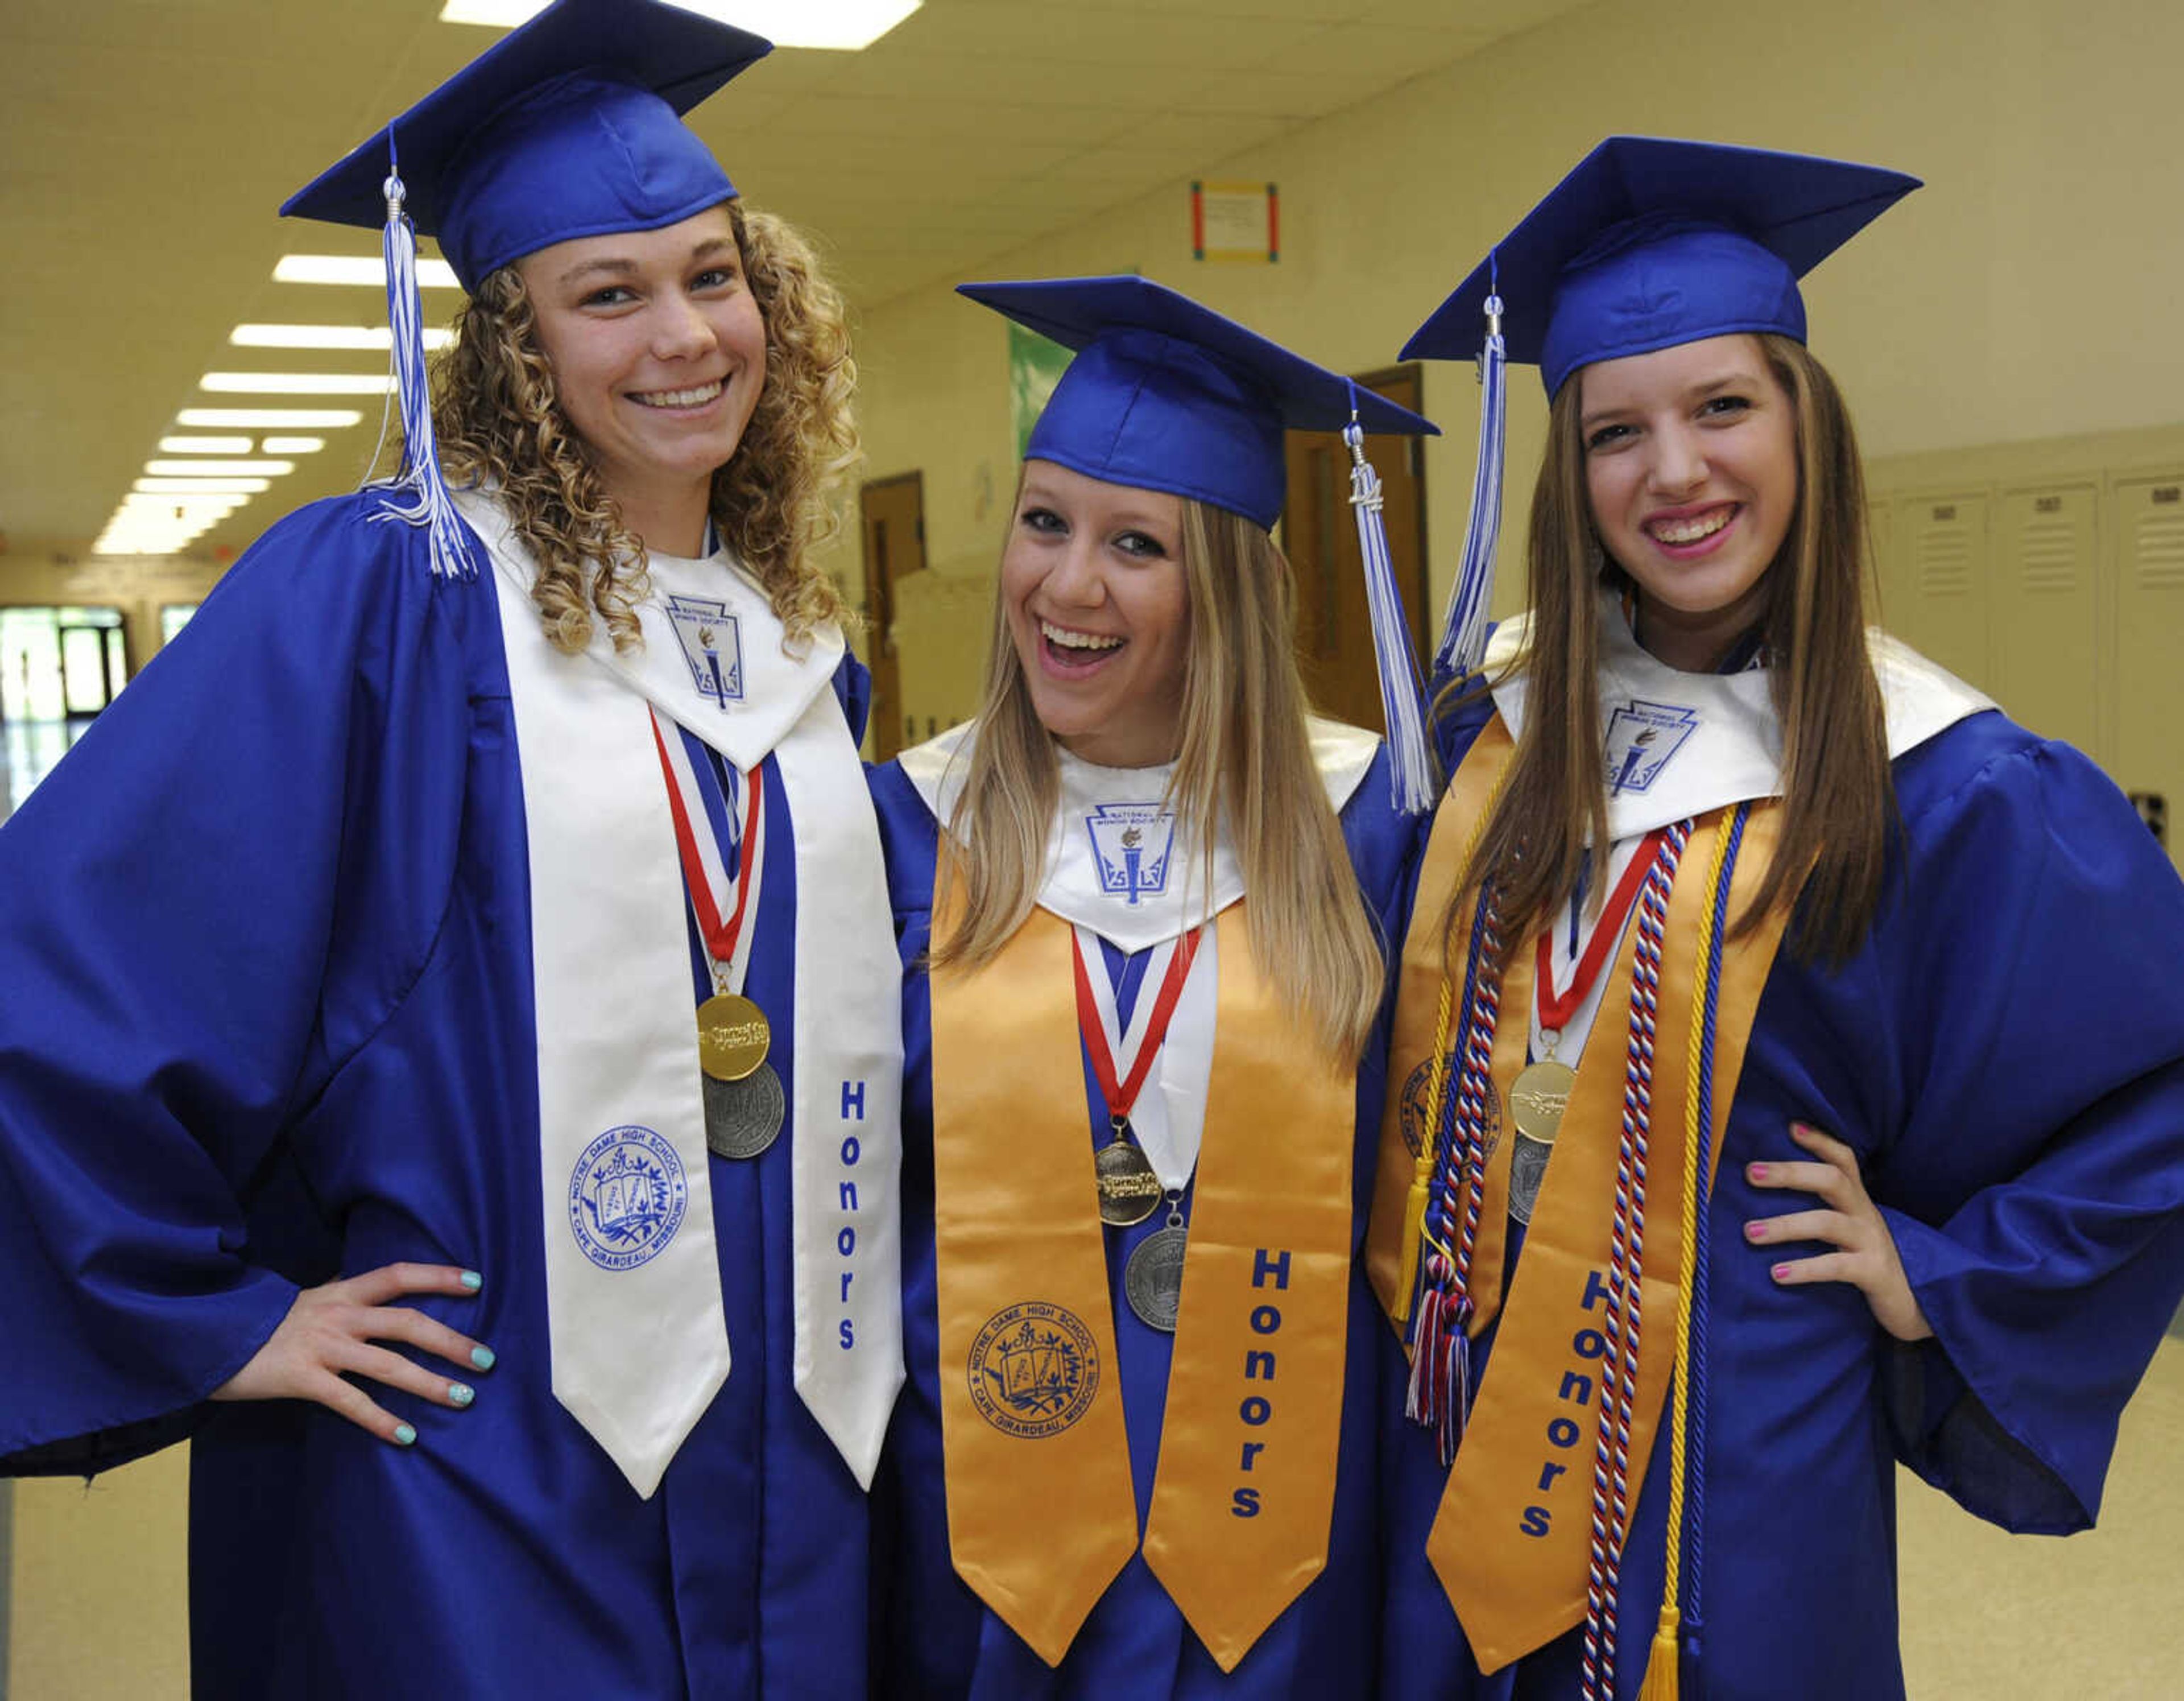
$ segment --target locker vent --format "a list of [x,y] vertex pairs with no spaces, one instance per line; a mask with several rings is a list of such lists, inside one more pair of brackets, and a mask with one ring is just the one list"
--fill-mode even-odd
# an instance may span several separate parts
[[[1919,594],[1929,597],[1954,597],[1970,594],[1973,577],[1973,540],[1968,527],[1955,525],[1924,530],[1917,539],[1915,555],[1915,577]],[[1946,510],[1953,516],[1953,504]]]
[[2070,522],[2042,521],[2026,524],[2021,533],[2020,584],[2026,592],[2046,594],[2068,592],[2076,588],[2078,582],[2076,537]]
[[2144,588],[2184,588],[2184,515],[2148,512],[2141,515],[2136,527],[2134,557],[2137,583]]

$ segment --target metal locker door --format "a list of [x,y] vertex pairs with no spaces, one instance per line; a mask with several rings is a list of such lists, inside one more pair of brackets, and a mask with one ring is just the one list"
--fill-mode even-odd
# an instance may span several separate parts
[[2044,737],[2067,741],[2098,760],[2102,756],[2098,688],[2098,504],[2097,486],[2084,482],[2011,489],[2002,497],[1990,615],[1991,692],[2014,719]]

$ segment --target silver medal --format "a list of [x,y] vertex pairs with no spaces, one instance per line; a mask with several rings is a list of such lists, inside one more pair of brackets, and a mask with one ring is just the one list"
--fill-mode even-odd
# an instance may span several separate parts
[[1188,1230],[1173,1218],[1170,1224],[1145,1238],[1131,1253],[1125,1268],[1125,1293],[1132,1311],[1149,1327],[1171,1334],[1177,1327]]
[[785,1096],[780,1079],[770,1064],[763,1064],[742,1079],[725,1081],[702,1076],[706,1140],[710,1151],[724,1158],[743,1160],[755,1157],[768,1150],[778,1136],[785,1118]]

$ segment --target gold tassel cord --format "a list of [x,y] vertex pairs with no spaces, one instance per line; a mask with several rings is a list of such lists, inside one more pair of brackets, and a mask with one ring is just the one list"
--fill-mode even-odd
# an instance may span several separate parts
[[1706,1036],[1706,999],[1720,887],[1731,839],[1730,811],[1716,815],[1713,853],[1704,890],[1689,1036],[1687,1086],[1685,1097],[1685,1185],[1683,1191],[1669,1466],[1669,1492],[1662,1606],[1638,1701],[1679,1701],[1678,1605],[1685,1502],[1691,1334],[1695,1281],[1697,1215],[1707,1191],[1710,1131],[1701,1124],[1699,1087]]

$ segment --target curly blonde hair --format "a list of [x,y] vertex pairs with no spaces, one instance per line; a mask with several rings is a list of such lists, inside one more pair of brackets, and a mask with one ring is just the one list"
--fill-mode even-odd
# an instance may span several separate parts
[[[549,639],[566,653],[585,649],[599,620],[620,651],[642,644],[635,608],[650,591],[644,550],[598,478],[588,447],[561,412],[527,293],[515,266],[489,274],[457,320],[455,342],[434,364],[434,427],[444,469],[459,482],[492,481],[539,568],[532,592]],[[784,220],[726,203],[748,282],[767,329],[766,376],[754,412],[732,459],[713,473],[710,513],[723,541],[760,581],[793,644],[849,612],[833,580],[812,561],[813,549],[838,533],[842,521],[832,498],[859,458],[860,441],[851,408],[855,376],[844,305],[806,238]]]

